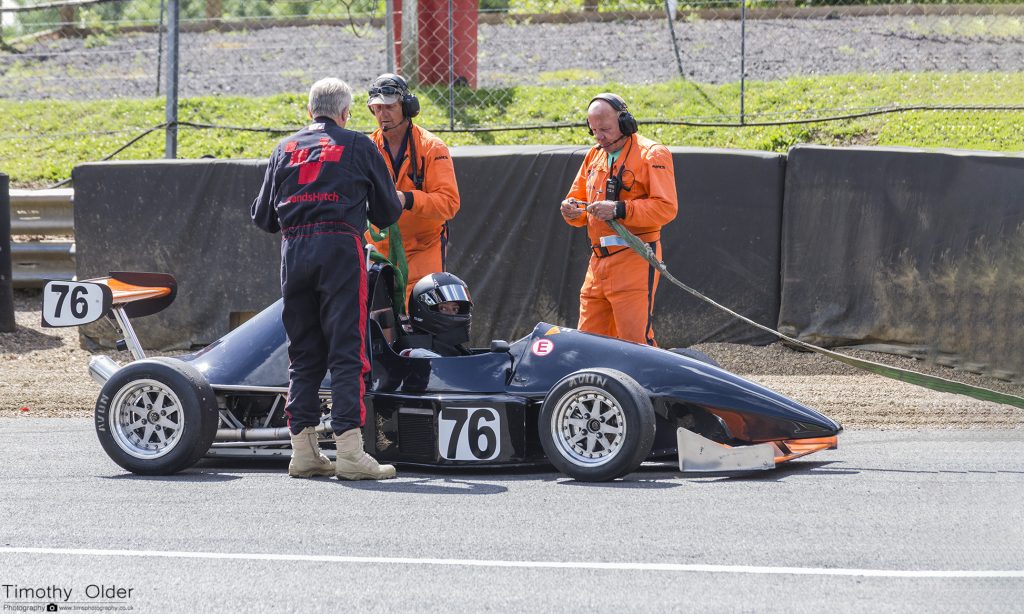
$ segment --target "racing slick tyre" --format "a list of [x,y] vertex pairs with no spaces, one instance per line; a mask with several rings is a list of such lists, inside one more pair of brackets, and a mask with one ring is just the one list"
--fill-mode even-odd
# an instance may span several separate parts
[[592,368],[574,372],[559,380],[550,390],[543,403],[539,417],[539,436],[547,458],[558,470],[579,481],[604,481],[616,479],[636,470],[651,451],[656,431],[655,415],[650,398],[637,382],[620,371],[604,368]]
[[131,472],[144,475],[169,475],[190,467],[209,450],[215,437],[219,421],[219,411],[214,391],[206,380],[194,367],[177,359],[160,357],[133,362],[115,372],[103,386],[96,404],[94,420],[98,438],[103,448],[114,462]]
[[717,367],[721,368],[721,365],[715,360],[705,353],[691,348],[673,348],[668,351]]

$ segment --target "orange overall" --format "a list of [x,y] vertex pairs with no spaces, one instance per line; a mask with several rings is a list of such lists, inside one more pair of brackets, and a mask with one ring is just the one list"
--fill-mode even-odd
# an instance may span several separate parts
[[[428,274],[445,270],[444,253],[447,241],[447,223],[460,209],[460,199],[451,155],[446,145],[432,133],[410,122],[410,144],[397,172],[384,148],[384,134],[379,128],[371,136],[385,160],[398,190],[406,193],[406,208],[399,219],[398,226],[408,266],[408,277],[406,289],[406,301],[418,280]],[[389,239],[374,241],[368,231],[365,238],[385,256],[389,254]],[[421,185],[417,186],[413,168],[421,178]],[[415,165],[410,158],[410,151],[415,151]]]
[[[619,237],[607,222],[585,215],[566,222],[574,226],[587,225],[592,253],[586,277],[580,292],[579,330],[611,336],[656,347],[651,319],[655,292],[661,274],[643,258],[627,246],[619,244]],[[675,218],[678,206],[672,156],[666,147],[634,133],[625,143],[610,170],[607,153],[596,146],[589,151],[566,198],[590,203],[609,199],[605,194],[606,181],[610,173],[621,177],[622,189],[618,199],[625,202],[624,217],[619,220],[628,230],[652,246],[658,258],[662,258],[660,235],[662,226]]]

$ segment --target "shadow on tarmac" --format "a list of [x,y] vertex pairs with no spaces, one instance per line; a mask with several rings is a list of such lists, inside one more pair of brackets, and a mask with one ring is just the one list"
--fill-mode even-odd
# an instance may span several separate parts
[[130,473],[116,475],[102,476],[97,476],[102,479],[117,480],[165,482],[190,483],[216,483],[233,481],[242,478],[243,476],[191,470],[172,475],[160,476],[138,475]]
[[[321,478],[351,489],[430,495],[493,495],[508,492],[501,482],[554,482],[562,486],[592,488],[653,490],[676,488],[687,483],[697,484],[727,481],[752,482],[780,482],[791,476],[809,474],[852,475],[872,469],[831,467],[836,461],[803,461],[787,463],[769,471],[739,472],[680,473],[675,462],[645,462],[637,471],[611,482],[587,482],[575,480],[555,471],[550,465],[493,468],[433,467],[413,466],[398,464],[398,479],[381,481],[349,481]],[[178,474],[166,476],[145,476],[128,473],[98,477],[103,479],[200,483],[217,483],[242,479],[247,475],[286,474],[288,459],[245,458],[241,459],[204,459],[195,466]]]
[[714,472],[700,473],[694,472],[679,474],[682,479],[696,483],[704,483],[726,481],[753,482],[781,482],[790,476],[807,474],[822,475],[854,475],[860,473],[859,470],[840,468],[832,468],[828,466],[841,461],[809,461],[795,462],[791,461],[773,469],[765,471],[741,472]]

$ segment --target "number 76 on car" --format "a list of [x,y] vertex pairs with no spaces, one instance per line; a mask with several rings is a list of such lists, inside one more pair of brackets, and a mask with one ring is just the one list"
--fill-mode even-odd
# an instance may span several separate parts
[[50,281],[44,286],[42,299],[42,325],[46,327],[61,327],[78,326],[96,321],[108,313],[112,305],[112,291],[107,285],[85,282],[63,281]]

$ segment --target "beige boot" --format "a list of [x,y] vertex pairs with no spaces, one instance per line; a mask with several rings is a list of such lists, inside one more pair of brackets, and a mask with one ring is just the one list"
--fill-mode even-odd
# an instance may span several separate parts
[[309,478],[319,476],[330,476],[334,474],[335,470],[334,464],[325,456],[321,454],[318,442],[318,437],[314,427],[306,427],[298,434],[291,435],[292,456],[289,464],[288,473],[291,477]]
[[363,451],[363,441],[361,429],[355,428],[335,436],[337,452],[336,461],[336,476],[340,479],[352,480],[371,479],[377,480],[393,478],[396,476],[396,469],[391,465],[381,465],[371,456]]

